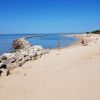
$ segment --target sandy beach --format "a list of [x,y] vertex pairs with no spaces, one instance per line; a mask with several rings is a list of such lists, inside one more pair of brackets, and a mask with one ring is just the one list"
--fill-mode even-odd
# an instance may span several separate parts
[[0,80],[0,100],[100,100],[100,36],[98,35],[92,35],[88,37],[84,36],[85,37],[91,40],[88,44],[87,46],[83,46],[80,44],[72,46],[59,50],[51,50],[50,53],[49,53],[34,61],[30,61],[25,63],[22,67],[16,68],[16,69],[12,71],[12,74],[6,77],[1,77]]

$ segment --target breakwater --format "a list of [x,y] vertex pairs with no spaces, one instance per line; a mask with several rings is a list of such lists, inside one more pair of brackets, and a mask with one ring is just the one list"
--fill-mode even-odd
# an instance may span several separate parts
[[19,38],[21,39],[17,39],[13,41],[12,45],[15,51],[11,53],[4,53],[4,54],[0,56],[0,76],[4,75],[7,76],[11,73],[11,70],[17,67],[21,67],[24,63],[31,60],[35,60],[39,58],[43,55],[49,52],[48,51],[48,50],[45,49],[41,46],[37,45],[33,45],[29,42],[25,39],[27,38]]

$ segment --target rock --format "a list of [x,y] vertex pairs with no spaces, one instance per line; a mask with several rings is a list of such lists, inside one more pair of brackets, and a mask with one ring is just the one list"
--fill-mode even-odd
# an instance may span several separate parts
[[32,57],[32,59],[33,61],[37,59],[36,57]]
[[37,56],[40,55],[42,55],[42,51],[37,51]]
[[16,58],[14,57],[7,60],[11,63],[14,63],[16,60]]
[[37,55],[39,56],[36,56],[36,60],[37,59],[41,58],[41,55]]
[[0,69],[2,67],[3,63],[0,63]]
[[27,48],[33,45],[30,44],[32,43],[30,43],[26,40],[23,38],[19,39],[17,39],[13,41],[13,45],[14,49],[20,49]]
[[0,76],[3,77],[8,76],[8,72],[10,72],[6,69],[0,69]]
[[20,67],[26,62],[25,59],[22,59],[22,60],[18,62],[19,67]]
[[0,70],[0,76],[1,78],[1,74],[4,72],[1,70]]
[[38,45],[34,46],[32,47],[34,47],[34,51],[39,51],[43,50],[43,47],[41,46],[36,46]]
[[14,58],[15,57],[15,53],[4,53],[0,58],[2,60],[6,60],[10,58]]
[[6,65],[10,63],[8,60],[3,60],[0,62]]
[[16,56],[15,57],[17,61],[21,61],[24,57],[24,55],[20,53],[16,53]]
[[15,68],[19,67],[20,66],[16,63],[9,63],[6,68],[7,69],[10,71]]
[[29,53],[29,56],[32,57],[36,57],[37,56],[37,52],[32,52],[34,53]]
[[2,60],[2,63],[8,65],[6,64],[13,63],[17,60],[16,59],[15,57],[11,58],[10,58],[6,60]]
[[26,56],[25,58],[24,56],[24,60],[27,61],[31,60],[30,56]]
[[3,63],[0,63],[0,69],[6,69],[7,65]]
[[3,60],[7,60],[7,57],[3,55],[1,57],[1,62]]
[[5,53],[1,56],[6,56],[7,58],[13,55],[11,54],[13,53]]
[[10,75],[10,71],[8,69],[7,71],[7,75],[6,76]]
[[21,55],[18,57],[17,55],[16,62],[17,62],[19,66],[21,66],[27,61],[31,60],[31,57],[29,56],[25,56]]
[[2,60],[1,61],[1,56],[0,59],[0,64]]
[[26,51],[24,50],[20,50],[20,52],[24,57],[29,55],[26,49]]

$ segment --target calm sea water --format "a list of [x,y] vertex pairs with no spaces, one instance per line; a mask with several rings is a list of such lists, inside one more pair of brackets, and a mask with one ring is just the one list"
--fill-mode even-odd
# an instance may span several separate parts
[[[27,40],[32,43],[34,45],[41,45],[45,48],[52,48],[50,49],[55,48],[57,47],[57,43],[60,42],[61,47],[65,47],[70,45],[76,41],[79,39],[77,39],[72,37],[66,36],[64,36],[60,34],[37,34],[39,35],[34,34],[35,36],[39,36],[40,37],[30,38]],[[4,53],[11,52],[12,50],[12,43],[14,39],[15,41],[15,39],[27,36],[29,36],[29,34],[8,34],[10,35],[5,34],[1,34],[0,37],[0,55]]]

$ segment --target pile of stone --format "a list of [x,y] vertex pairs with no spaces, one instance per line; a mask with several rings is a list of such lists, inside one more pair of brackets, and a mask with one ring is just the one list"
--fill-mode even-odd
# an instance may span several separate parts
[[13,45],[12,43],[14,49],[20,49],[27,48],[32,46],[33,45],[26,40],[24,39],[26,38],[19,38],[21,39],[17,39],[13,41]]
[[14,52],[10,53],[6,53],[0,56],[0,76],[4,75],[8,76],[10,74],[11,70],[17,67],[21,67],[26,61],[35,60],[39,58],[43,55],[49,52],[47,51],[49,50],[45,50],[42,46],[34,46],[26,40],[23,38],[15,40],[14,39],[12,46],[13,44],[13,46],[15,50]]

